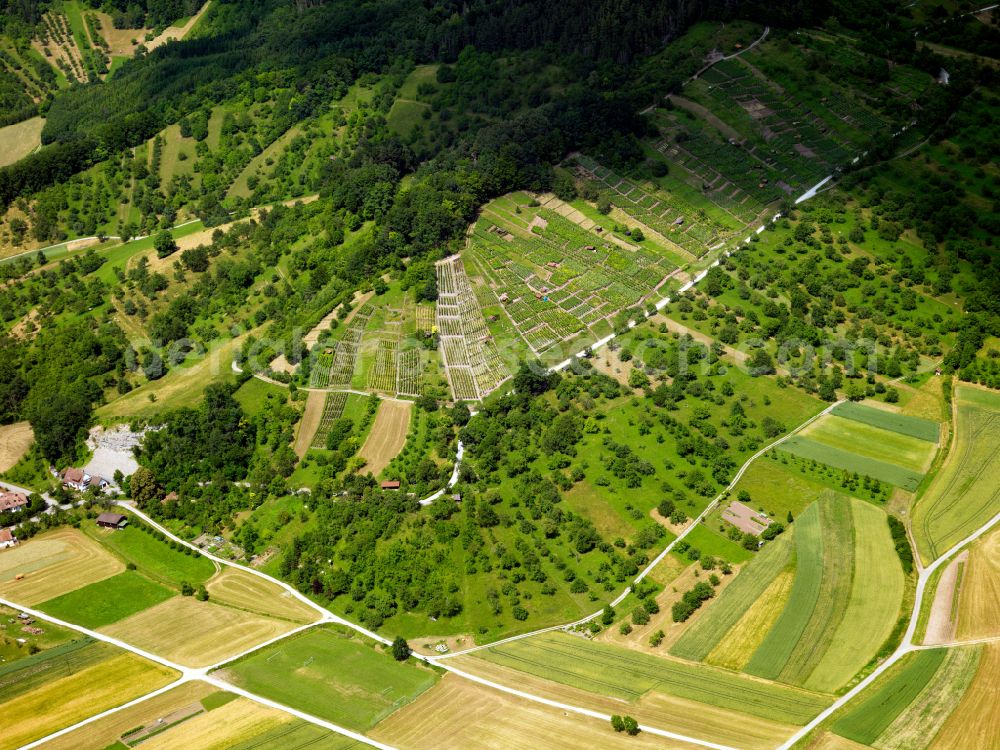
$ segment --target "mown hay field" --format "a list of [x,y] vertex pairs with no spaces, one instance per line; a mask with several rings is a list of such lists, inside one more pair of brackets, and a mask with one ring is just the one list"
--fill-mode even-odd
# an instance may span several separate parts
[[781,685],[767,684],[725,671],[595,643],[563,633],[553,632],[498,646],[479,652],[478,657],[531,674],[599,694],[634,702],[651,690],[728,710],[749,714],[773,721],[794,724],[805,723],[828,703],[825,696]]
[[293,716],[282,711],[262,705],[245,698],[240,697],[214,710],[200,714],[162,733],[155,735],[141,743],[142,750],[190,750],[194,748],[201,750],[229,750],[234,745],[251,739],[293,721]]
[[244,742],[226,746],[226,750],[368,750],[369,744],[358,742],[301,719],[294,718],[289,722],[285,722]]
[[566,712],[485,688],[455,675],[446,675],[439,684],[411,704],[379,724],[370,734],[374,739],[410,750],[509,750],[513,748],[545,748],[549,750],[574,750],[585,747],[599,747],[613,750],[688,750],[692,745],[645,734],[631,737],[614,732],[606,722]]
[[26,421],[0,426],[0,472],[5,472],[14,467],[28,451],[34,439],[33,433],[30,424]]
[[520,689],[553,700],[611,714],[626,711],[640,722],[680,734],[747,750],[772,750],[795,731],[797,725],[779,722],[742,712],[737,712],[680,697],[655,689],[630,702],[551,680],[469,654],[449,660],[450,665],[467,673],[506,685],[516,685]]
[[[32,606],[125,571],[125,564],[77,529],[63,528],[35,537],[14,548],[0,551],[0,595],[26,606]],[[24,576],[18,581],[17,576]]]
[[132,570],[126,570],[118,575],[93,583],[39,604],[38,608],[50,615],[90,629],[100,628],[128,617],[176,596],[176,592],[151,580]]
[[959,595],[957,626],[958,638],[964,640],[1000,635],[1000,529],[996,529],[972,545],[962,580]]
[[994,750],[1000,746],[1000,712],[996,709],[1000,701],[1000,643],[984,644],[980,657],[979,666],[972,681],[958,705],[936,735],[930,746],[931,750]]
[[398,663],[388,654],[338,628],[319,626],[249,655],[230,665],[216,675],[243,688],[360,732],[366,730],[431,687],[439,678],[432,670],[412,661]]
[[191,681],[136,705],[110,715],[49,741],[45,745],[45,750],[78,750],[82,748],[104,748],[114,745],[122,734],[135,728],[154,721],[188,705],[199,702],[204,698],[219,691],[214,687],[199,681]]
[[294,629],[295,625],[290,622],[262,616],[210,602],[202,602],[190,596],[178,596],[101,629],[106,634],[159,655],[176,663],[192,667],[203,667],[212,665],[233,657],[259,644]]
[[1000,395],[961,385],[955,392],[956,421],[954,441],[947,459],[925,493],[917,502],[913,516],[913,531],[921,557],[926,562],[933,560],[963,539],[1000,510],[1000,484],[995,480],[1000,474]]
[[931,649],[914,652],[906,656],[877,681],[875,685],[862,693],[860,699],[848,705],[846,712],[832,724],[833,731],[856,742],[871,745],[882,733],[913,701],[934,676],[947,655],[945,649]]
[[364,470],[378,476],[382,471],[403,448],[409,431],[412,406],[411,402],[385,400],[381,404],[367,439],[358,454],[367,461]]
[[319,617],[318,612],[293,596],[292,594],[269,581],[237,568],[225,566],[222,571],[212,578],[206,586],[212,601],[258,614],[302,624],[316,621]]
[[833,415],[929,442],[937,442],[940,431],[940,425],[932,420],[869,407],[853,402],[845,402],[836,406],[832,411]]
[[128,701],[163,686],[178,676],[175,672],[128,653],[118,653],[64,677],[58,677],[0,704],[0,714],[3,718],[3,731],[0,735],[0,748],[15,748],[95,714]]
[[794,580],[794,571],[786,569],[777,576],[743,614],[737,622],[704,659],[706,663],[739,671],[743,670],[750,659],[787,605]]
[[40,115],[20,122],[5,126],[0,128],[0,143],[4,144],[0,152],[0,168],[12,164],[29,154],[41,145],[41,132],[44,125],[44,120]]

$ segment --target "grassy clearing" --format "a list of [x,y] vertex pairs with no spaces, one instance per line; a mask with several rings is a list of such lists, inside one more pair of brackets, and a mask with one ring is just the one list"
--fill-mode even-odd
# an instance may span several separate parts
[[132,525],[116,531],[95,527],[88,527],[88,534],[119,555],[127,562],[132,562],[143,575],[172,587],[179,588],[184,581],[196,586],[205,582],[215,573],[215,565],[207,558],[201,555],[189,555],[170,548],[166,543],[158,540],[144,530]]
[[897,750],[926,747],[928,740],[936,735],[960,702],[976,674],[980,661],[981,646],[950,649],[934,678],[879,736],[873,744],[881,750]]
[[966,536],[1000,509],[1000,484],[995,480],[1000,474],[1000,394],[960,386],[956,391],[956,412],[955,438],[950,452],[943,466],[915,507],[913,517],[913,530],[919,551],[925,562],[933,560]]
[[930,746],[931,750],[993,750],[1000,745],[1000,714],[997,710],[997,676],[1000,672],[1000,643],[984,644],[981,654],[979,667],[972,681],[958,705],[938,732]]
[[710,528],[705,524],[700,524],[684,538],[692,547],[697,549],[704,555],[708,555],[726,560],[732,563],[740,564],[753,558],[754,553],[720,533]]
[[438,678],[432,670],[413,662],[398,663],[389,655],[337,628],[322,626],[254,653],[230,666],[220,675],[244,688],[352,729],[367,730],[432,686]]
[[971,549],[959,596],[957,634],[960,639],[969,639],[993,636],[1000,634],[1000,528],[976,542]]
[[454,675],[446,675],[438,685],[382,723],[371,733],[374,738],[385,743],[414,750],[466,750],[473,747],[482,750],[507,750],[511,748],[546,748],[550,750],[576,750],[583,747],[599,747],[614,750],[681,750],[689,745],[642,734],[634,738],[615,733],[604,722],[565,712],[484,688]]
[[851,450],[844,450],[798,435],[794,435],[780,445],[779,450],[804,458],[821,462],[839,469],[864,475],[901,487],[909,491],[915,491],[922,477],[922,474],[891,463],[862,456]]
[[921,473],[925,472],[935,452],[935,443],[890,431],[855,420],[833,415],[829,415],[809,426],[801,434],[811,439],[837,449],[855,453],[862,457],[897,465]]
[[790,511],[796,519],[806,507],[819,500],[827,498],[846,503],[848,497],[835,481],[816,472],[804,473],[801,465],[781,463],[782,454],[776,451],[767,453],[766,458],[774,456],[774,460],[759,460],[753,463],[737,484],[732,493],[736,495],[743,489],[751,495],[751,506],[784,523]]
[[[126,568],[121,561],[76,529],[64,528],[37,536],[15,548],[0,551],[0,594],[9,599],[27,606],[31,606],[120,573]],[[18,581],[17,576],[24,576]]]
[[29,154],[40,146],[41,131],[44,125],[44,119],[39,116],[10,125],[0,127],[0,143],[4,143],[4,148],[0,152],[0,167],[12,164]]
[[862,744],[871,745],[932,679],[945,659],[946,649],[932,649],[915,652],[908,655],[878,680],[875,687],[865,692],[862,699],[847,710],[831,727],[835,733]]
[[294,597],[287,591],[264,579],[241,570],[227,566],[206,585],[212,600],[236,608],[301,624],[315,621],[318,617],[317,612]]
[[739,574],[734,582],[727,587],[717,598],[709,602],[705,612],[698,622],[686,631],[671,650],[672,654],[686,659],[703,661],[740,621],[743,615],[764,593],[772,583],[792,562],[794,533],[789,531],[764,548]]
[[835,407],[832,412],[836,416],[930,442],[937,442],[941,428],[938,423],[931,420],[873,408],[852,402],[845,402]]
[[239,389],[235,392],[234,397],[246,413],[251,417],[257,415],[268,398],[273,396],[286,402],[289,393],[288,389],[264,381],[257,378],[251,378],[241,385]]
[[748,663],[746,672],[773,680],[781,674],[809,621],[820,595],[823,580],[824,542],[819,503],[806,510],[796,522],[796,577],[788,603],[775,625],[765,638],[760,647]]
[[126,571],[115,576],[88,585],[39,604],[38,608],[51,615],[91,629],[98,628],[121,620],[173,597],[175,592],[133,571]]
[[177,687],[163,694],[84,726],[70,733],[49,741],[45,745],[46,750],[78,750],[82,748],[105,748],[114,744],[123,733],[166,716],[172,712],[198,702],[217,691],[214,687],[200,681],[193,681]]
[[821,659],[804,684],[807,688],[829,692],[838,689],[862,668],[888,637],[897,620],[903,599],[904,576],[888,530],[885,514],[873,505],[853,500],[850,505],[854,530],[854,569],[849,596],[838,628],[829,630],[833,636]]
[[365,471],[378,476],[382,471],[402,449],[409,431],[411,411],[413,407],[412,402],[390,401],[382,401],[367,439],[359,452],[359,456],[366,460]]
[[563,633],[548,633],[478,652],[482,658],[561,683],[602,695],[633,701],[652,690],[729,710],[751,714],[777,722],[804,723],[827,703],[823,696],[778,685],[769,685],[721,670],[662,658],[586,641]]
[[294,623],[267,617],[213,603],[197,601],[194,597],[178,596],[100,630],[107,634],[160,655],[184,666],[201,667],[213,665],[293,629]]
[[4,731],[2,740],[5,747],[18,747],[101,711],[119,705],[162,686],[178,676],[172,671],[128,653],[112,656],[70,675],[51,680],[0,705]]

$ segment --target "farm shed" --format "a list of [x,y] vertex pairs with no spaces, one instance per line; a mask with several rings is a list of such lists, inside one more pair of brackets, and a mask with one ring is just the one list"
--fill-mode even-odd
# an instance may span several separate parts
[[722,512],[722,518],[743,532],[758,535],[771,524],[771,519],[767,516],[754,510],[748,506],[738,501],[734,501]]
[[15,512],[22,509],[28,505],[28,497],[22,493],[10,492],[0,494],[0,512]]
[[381,490],[396,490],[400,489],[401,483],[397,480],[391,480],[389,481],[383,481],[381,484]]
[[107,528],[116,528],[114,529],[124,528],[127,524],[128,520],[125,515],[113,513],[101,513],[97,519],[97,524],[102,527]]
[[0,549],[12,547],[18,545],[18,540],[10,529],[0,529]]

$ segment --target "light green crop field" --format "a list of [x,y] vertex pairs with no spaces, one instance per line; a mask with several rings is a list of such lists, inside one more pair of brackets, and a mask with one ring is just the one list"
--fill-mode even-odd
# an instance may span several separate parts
[[886,728],[873,743],[879,749],[886,750],[927,747],[929,742],[935,737],[965,695],[979,668],[982,645],[949,649],[943,662],[933,678],[904,710]]
[[230,750],[306,750],[360,750],[369,746],[302,720],[296,720],[289,723],[284,723],[251,739],[233,746]]
[[209,559],[201,555],[188,555],[170,548],[167,543],[158,540],[149,533],[135,526],[127,526],[126,528],[112,531],[88,527],[89,535],[121,556],[125,561],[134,563],[140,572],[150,578],[174,587],[179,587],[184,581],[194,586],[204,583],[215,573],[215,566]]
[[794,525],[790,530],[763,548],[747,566],[741,570],[736,579],[725,588],[720,595],[706,604],[706,610],[691,627],[687,629],[671,650],[672,655],[701,662],[738,622],[744,613],[761,595],[782,570],[789,566],[793,558]]
[[939,439],[940,428],[939,424],[931,420],[887,411],[862,405],[854,402],[845,402],[838,405],[832,410],[832,414],[842,418],[851,420],[912,437],[931,442],[935,442]]
[[38,609],[58,618],[92,629],[111,624],[173,597],[175,592],[133,571],[126,571],[117,575],[83,587],[40,604]]
[[798,435],[794,435],[779,446],[779,450],[808,459],[814,460],[837,468],[867,476],[895,485],[909,491],[915,491],[923,475],[898,465],[862,456],[850,450],[844,450]]
[[974,530],[1000,510],[1000,434],[1000,395],[968,387],[958,387],[955,392],[957,417],[954,442],[947,460],[914,509],[913,529],[920,555],[925,562],[935,559]]
[[828,647],[804,683],[806,688],[828,692],[837,690],[859,671],[878,650],[892,631],[902,605],[905,579],[898,557],[895,551],[884,512],[870,504],[855,500],[850,503],[854,533],[854,568],[849,595],[837,628],[829,630]]
[[395,661],[388,652],[383,652],[337,628],[324,626],[315,628],[256,652],[227,667],[221,676],[248,690],[352,729],[363,731],[369,729],[397,709],[411,701],[436,683],[438,676],[432,670],[412,661],[402,663]]
[[935,444],[928,441],[891,431],[855,420],[833,415],[828,415],[809,426],[800,434],[830,447],[855,453],[862,457],[897,465],[920,473],[924,472],[935,451]]
[[764,683],[727,671],[704,665],[695,665],[584,640],[567,634],[552,632],[494,647],[477,653],[480,658],[590,692],[633,701],[651,690],[788,724],[804,724],[830,702],[825,696],[785,686]]
[[788,603],[777,621],[747,665],[746,672],[769,679],[777,678],[789,660],[809,620],[819,598],[823,581],[824,537],[820,514],[820,505],[817,503],[809,507],[796,522],[796,576]]
[[881,676],[874,687],[862,693],[862,699],[856,703],[848,706],[848,710],[832,724],[833,731],[846,738],[870,746],[882,733],[914,700],[934,676],[945,659],[947,649],[932,649],[915,652],[907,655],[885,675]]

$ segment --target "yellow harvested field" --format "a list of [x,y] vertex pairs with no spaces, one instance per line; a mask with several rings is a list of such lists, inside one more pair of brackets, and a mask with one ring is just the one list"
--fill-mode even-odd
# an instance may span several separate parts
[[0,167],[12,164],[29,154],[41,145],[41,132],[44,125],[44,120],[40,115],[24,121],[5,126],[0,128],[0,144],[4,144],[0,151]]
[[3,731],[0,735],[0,748],[14,748],[45,736],[54,731],[74,724],[87,717],[124,703],[161,687],[177,677],[177,673],[128,653],[123,653],[83,669],[70,676],[50,681],[35,689],[0,704],[0,714],[3,718]]
[[[121,561],[77,529],[63,528],[38,536],[14,548],[0,551],[0,595],[26,606],[32,606],[98,581],[103,580],[124,571],[125,567]],[[17,581],[19,575],[24,577]]]
[[409,750],[508,750],[515,748],[545,748],[549,750],[575,750],[586,747],[599,747],[605,750],[687,750],[696,746],[645,734],[631,737],[613,732],[608,722],[572,714],[500,692],[448,674],[435,687],[376,726],[369,734],[377,740]]
[[957,631],[959,640],[973,639],[1000,635],[1000,529],[996,529],[973,545],[971,549],[962,580],[959,596]]
[[291,621],[298,624],[303,624],[316,621],[319,616],[316,611],[293,596],[289,592],[266,580],[239,569],[226,566],[223,570],[209,581],[206,586],[212,600],[255,613]]
[[225,750],[269,731],[283,724],[292,722],[294,717],[282,711],[261,705],[240,697],[210,712],[201,714],[141,743],[142,750],[190,750],[194,748],[201,750]]
[[978,669],[972,682],[959,704],[937,734],[928,750],[994,750],[1000,746],[1000,711],[996,710],[1000,702],[1000,643],[990,643],[983,648]]
[[261,643],[294,629],[294,623],[253,614],[210,602],[201,602],[190,596],[177,596],[99,630],[104,633],[157,654],[176,663],[192,667],[204,667],[216,664],[250,649]]
[[215,687],[199,681],[191,681],[129,708],[110,715],[44,744],[45,750],[78,750],[82,748],[103,748],[113,745],[123,733],[167,715],[190,704],[197,703],[206,696],[219,691]]
[[294,452],[299,458],[303,458],[311,445],[322,418],[326,395],[323,391],[310,391],[307,397],[304,412],[300,422],[294,445]]
[[27,421],[0,426],[0,472],[4,472],[12,468],[28,451],[34,439],[33,431]]
[[609,714],[628,714],[645,723],[670,731],[747,750],[772,750],[795,731],[795,727],[726,710],[653,691],[633,703],[557,683],[472,656],[463,656],[448,660],[452,666],[480,677],[517,688],[549,699]]
[[359,454],[367,462],[364,471],[369,471],[377,477],[381,472],[402,449],[409,429],[412,403],[404,401],[384,400],[380,406],[370,433]]
[[793,571],[782,571],[719,643],[714,648],[705,659],[707,663],[736,670],[742,670],[782,612],[789,597],[794,579]]
[[959,574],[967,570],[969,551],[965,550],[957,555],[944,569],[940,576],[934,595],[923,641],[924,644],[939,644],[951,642],[954,638],[956,622],[954,617],[955,611],[955,598],[959,584]]
[[840,736],[828,731],[826,731],[814,739],[812,743],[807,746],[806,750],[869,750],[870,746],[858,743]]

